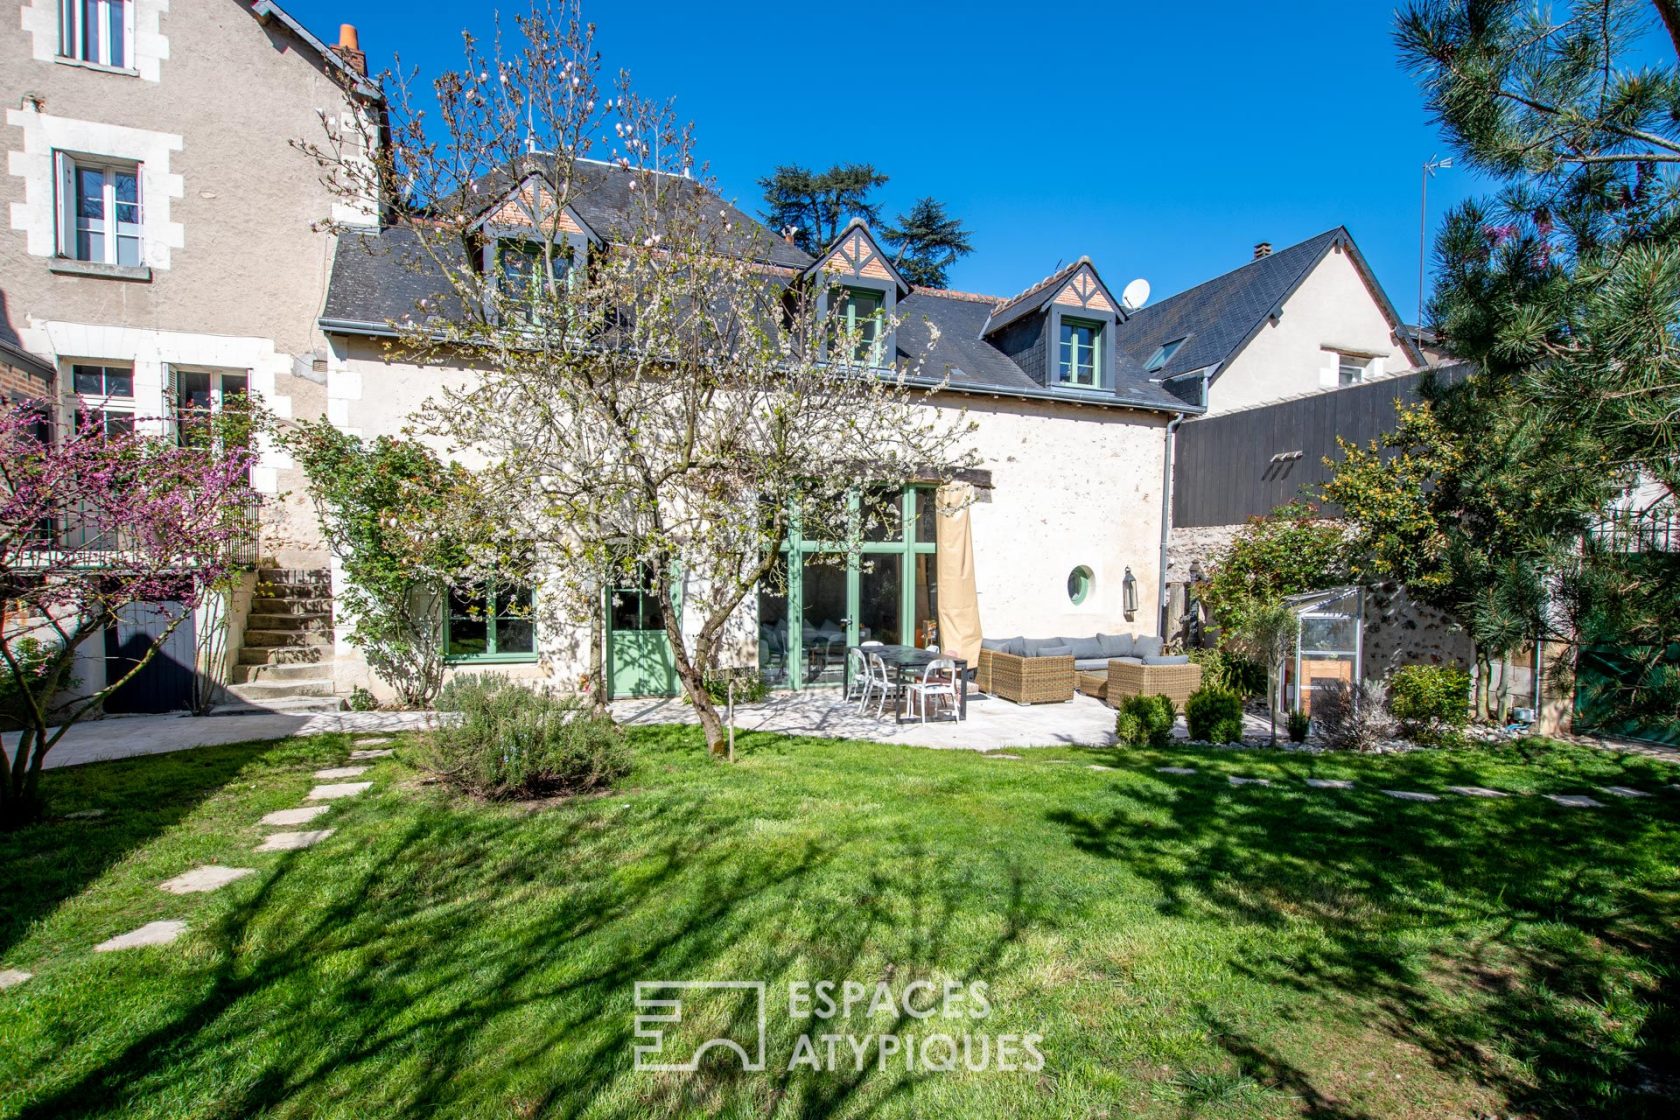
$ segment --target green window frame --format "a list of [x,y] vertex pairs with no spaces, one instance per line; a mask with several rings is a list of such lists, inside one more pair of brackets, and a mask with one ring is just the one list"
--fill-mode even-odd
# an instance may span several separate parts
[[510,580],[487,580],[473,584],[450,588],[445,595],[444,628],[445,661],[450,664],[534,662],[538,659],[538,637],[534,607],[534,590],[529,584]]
[[874,289],[841,286],[836,292],[837,305],[834,310],[836,324],[846,338],[856,338],[851,357],[852,361],[876,367],[881,365],[885,303],[884,294]]
[[[931,563],[937,554],[936,488],[922,483],[895,487],[896,494],[885,503],[885,521],[868,519],[861,490],[852,490],[847,499],[854,540],[840,541],[806,537],[797,509],[792,514],[787,538],[780,547],[788,568],[785,593],[788,615],[784,627],[799,620],[792,606],[803,601],[803,566],[806,555],[824,552],[845,554],[848,579],[871,557],[892,556],[901,557],[900,616],[906,639],[915,642],[920,590],[925,597],[928,588],[918,583],[918,560],[925,557]],[[803,670],[796,657],[790,661],[791,676],[768,682],[780,687],[804,688]],[[785,636],[790,651],[798,641],[790,628]]]
[[1079,565],[1070,571],[1067,580],[1067,591],[1070,602],[1075,605],[1081,604],[1089,597],[1094,579],[1094,575],[1090,567],[1085,565]]
[[1065,317],[1060,320],[1059,360],[1058,364],[1059,380],[1063,383],[1079,387],[1096,388],[1102,385],[1102,324],[1091,321]]

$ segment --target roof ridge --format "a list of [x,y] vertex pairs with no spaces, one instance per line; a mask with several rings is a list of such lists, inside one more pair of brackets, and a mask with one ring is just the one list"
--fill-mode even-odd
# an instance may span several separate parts
[[1156,310],[1172,302],[1217,282],[1222,281],[1248,268],[1265,263],[1285,254],[1308,245],[1325,237],[1345,230],[1345,225],[1338,225],[1263,257],[1256,257],[1236,267],[1210,277],[1199,283],[1168,296],[1157,302],[1138,309],[1132,313],[1134,316],[1150,310]]
[[995,314],[1028,298],[1075,271],[1083,265],[1090,263],[1089,257],[1083,255],[1070,264],[1058,269],[1013,297],[1002,299],[993,310]]
[[945,289],[919,285],[912,285],[912,292],[937,298],[949,298],[982,303],[996,303],[999,297],[950,289]]

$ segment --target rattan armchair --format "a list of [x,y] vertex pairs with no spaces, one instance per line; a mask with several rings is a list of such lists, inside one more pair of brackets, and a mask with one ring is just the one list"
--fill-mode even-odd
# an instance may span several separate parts
[[1191,694],[1200,687],[1202,679],[1202,666],[1194,663],[1170,665],[1145,665],[1112,658],[1108,663],[1108,684],[1104,698],[1110,707],[1118,707],[1125,698],[1137,695],[1165,695],[1182,709]]
[[982,648],[976,674],[976,686],[980,691],[1020,704],[1032,704],[1070,701],[1073,697],[1075,673],[1073,656],[1023,657]]

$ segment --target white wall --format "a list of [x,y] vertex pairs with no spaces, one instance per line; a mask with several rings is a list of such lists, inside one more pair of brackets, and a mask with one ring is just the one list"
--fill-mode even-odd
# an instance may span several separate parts
[[[991,472],[993,489],[981,492],[971,518],[982,629],[986,637],[1090,636],[1100,632],[1157,632],[1162,463],[1167,415],[1139,411],[946,394],[934,408],[965,409],[976,424],[980,467]],[[472,374],[459,368],[422,367],[387,361],[377,342],[334,338],[329,366],[328,415],[337,426],[366,438],[399,432],[429,396],[445,385],[465,386]],[[570,685],[586,670],[588,645],[587,627],[542,626],[539,665],[493,667]],[[341,621],[338,632],[338,680],[341,688],[368,681],[365,665],[344,638],[350,628]],[[1067,576],[1079,564],[1095,574],[1090,595],[1078,606],[1068,601]],[[1122,611],[1122,578],[1128,565],[1137,581],[1137,610],[1129,620]],[[748,599],[739,656],[751,657],[755,601]]]
[[[977,421],[981,466],[992,473],[993,489],[981,495],[971,514],[981,626],[985,638],[1087,636],[1102,632],[1157,633],[1162,469],[1166,414],[1032,402],[968,401],[971,417]],[[1095,575],[1089,596],[1077,606],[1069,601],[1066,578],[1075,566],[1087,565]],[[1122,612],[1122,581],[1128,565],[1137,581],[1137,610],[1130,619]]]
[[1366,379],[1404,372],[1414,366],[1374,295],[1348,253],[1338,247],[1327,254],[1286,301],[1280,318],[1262,327],[1258,335],[1221,371],[1209,387],[1209,415],[1335,387],[1338,383],[1339,354],[1346,351],[1374,355]]

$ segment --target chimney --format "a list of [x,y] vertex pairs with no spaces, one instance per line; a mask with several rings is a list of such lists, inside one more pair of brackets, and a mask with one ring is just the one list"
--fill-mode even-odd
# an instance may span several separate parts
[[1253,252],[1253,259],[1257,260],[1271,255],[1272,251],[1272,246],[1270,242],[1264,241],[1255,244]]
[[357,29],[353,24],[345,23],[340,25],[339,40],[333,50],[347,65],[359,75],[366,77],[367,73],[366,55],[359,47],[359,37]]

